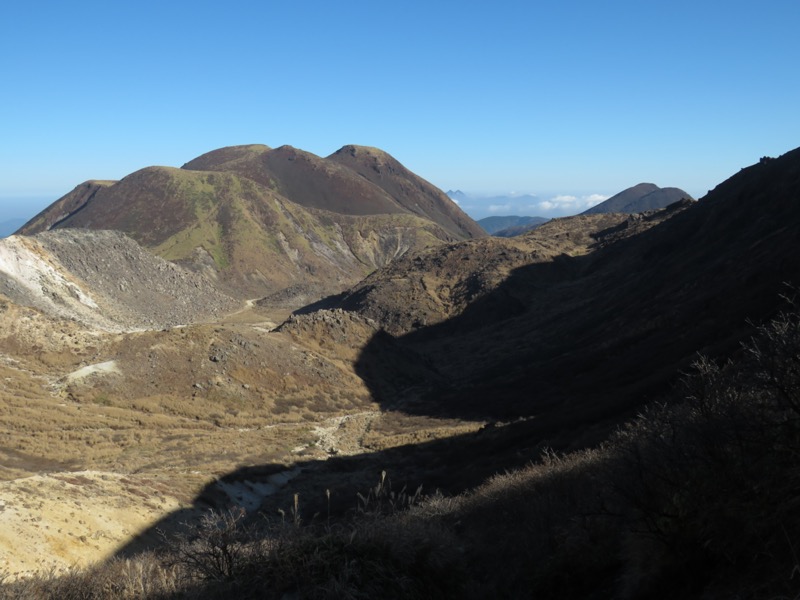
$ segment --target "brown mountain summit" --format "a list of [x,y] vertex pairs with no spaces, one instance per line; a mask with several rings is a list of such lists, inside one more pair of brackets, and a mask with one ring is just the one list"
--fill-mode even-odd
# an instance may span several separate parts
[[212,171],[229,171],[251,179],[275,190],[300,205],[343,214],[360,215],[410,213],[432,220],[458,239],[483,236],[483,231],[440,190],[407,169],[389,154],[377,148],[349,145],[325,158],[288,146],[271,149],[265,146],[238,146],[210,152],[184,165],[182,169]]
[[348,146],[326,159],[288,146],[274,149],[259,144],[218,149],[190,161],[181,168],[146,167],[116,182],[86,182],[54,203],[20,229],[22,235],[58,228],[117,229],[161,256],[213,274],[230,285],[233,292],[245,296],[264,295],[289,286],[308,285],[332,292],[354,283],[370,272],[412,249],[484,235],[482,229],[440,191],[403,167],[399,162],[380,150]]

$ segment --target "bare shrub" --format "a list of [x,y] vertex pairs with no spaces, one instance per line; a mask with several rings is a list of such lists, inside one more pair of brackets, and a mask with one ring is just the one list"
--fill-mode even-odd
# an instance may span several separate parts
[[658,589],[688,596],[703,588],[718,586],[725,576],[750,582],[759,589],[751,598],[766,593],[797,593],[799,586],[788,578],[798,563],[791,542],[800,538],[800,506],[796,501],[800,478],[796,463],[800,440],[800,321],[797,313],[789,313],[760,328],[756,337],[745,345],[742,359],[720,365],[701,357],[695,364],[695,374],[685,380],[684,402],[652,407],[618,433],[608,446],[613,459],[608,473],[628,515],[626,594],[658,596]]
[[392,492],[389,478],[383,473],[378,484],[359,497],[358,507],[347,520],[332,523],[303,525],[299,517],[299,499],[295,496],[293,506],[285,513],[293,516],[276,523],[248,522],[243,512],[208,513],[195,525],[172,540],[168,563],[176,568],[187,589],[202,582],[204,591],[223,597],[233,593],[240,598],[282,598],[286,593],[295,598],[436,598],[459,597],[453,593],[461,587],[460,554],[451,532],[433,520],[408,515],[405,509],[421,501],[421,492],[410,495],[404,491]]
[[242,508],[220,512],[209,511],[202,516],[198,524],[179,534],[171,542],[173,552],[170,563],[181,566],[181,572],[190,578],[214,581],[231,581],[236,578],[243,564],[253,553],[252,547],[254,536],[250,530],[241,525],[246,513]]
[[11,582],[4,582],[0,588],[0,597],[4,600],[34,600],[38,599],[69,600],[128,600],[150,598],[178,598],[183,590],[183,585],[175,567],[165,565],[154,554],[143,554],[134,559],[115,559],[89,569],[73,569],[66,573],[48,572]]

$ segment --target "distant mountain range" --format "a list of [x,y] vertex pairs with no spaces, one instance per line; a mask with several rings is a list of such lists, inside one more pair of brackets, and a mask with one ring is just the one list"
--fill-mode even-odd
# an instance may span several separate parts
[[148,167],[117,181],[85,181],[24,225],[18,232],[27,235],[58,228],[112,229],[121,231],[160,256],[197,270],[211,272],[229,285],[231,292],[247,297],[263,295],[288,287],[306,284],[334,292],[412,249],[486,235],[480,227],[437,188],[412,173],[387,153],[375,148],[347,145],[325,159],[289,146],[272,149],[263,145],[224,147],[189,161],[182,168]]
[[[579,214],[626,213],[631,214],[664,208],[673,203],[683,199],[693,199],[690,195],[681,189],[672,187],[661,188],[651,183],[641,183],[627,189]],[[506,215],[481,218],[476,222],[490,235],[501,237],[513,237],[530,231],[547,222],[547,218],[539,216],[527,216]],[[476,198],[459,190],[449,190],[446,195],[458,204],[468,206],[475,212],[474,202],[480,202],[485,210],[510,209],[535,206],[541,200],[534,195],[511,196],[496,196]]]

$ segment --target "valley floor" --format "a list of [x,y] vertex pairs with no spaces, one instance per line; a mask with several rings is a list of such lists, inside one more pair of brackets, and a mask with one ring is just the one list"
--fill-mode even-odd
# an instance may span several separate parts
[[287,309],[265,309],[249,303],[219,322],[154,331],[111,333],[86,329],[71,321],[50,321],[37,312],[7,303],[0,338],[0,425],[0,571],[13,577],[34,571],[65,569],[106,559],[124,547],[158,545],[156,526],[170,528],[199,518],[207,509],[238,505],[253,510],[292,479],[284,475],[306,470],[332,457],[343,457],[475,431],[485,423],[409,416],[380,410],[351,368],[358,340],[353,340],[352,354],[342,353],[342,345],[306,348],[274,327],[288,316]]

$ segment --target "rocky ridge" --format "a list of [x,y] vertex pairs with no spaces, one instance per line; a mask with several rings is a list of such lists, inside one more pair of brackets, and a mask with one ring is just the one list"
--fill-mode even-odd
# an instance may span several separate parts
[[[367,277],[357,286],[338,296],[331,297],[305,308],[303,312],[324,308],[338,307],[373,319],[392,335],[400,335],[440,323],[459,315],[476,302],[493,293],[492,302],[496,304],[493,314],[498,318],[512,315],[521,310],[524,303],[499,289],[516,269],[533,264],[548,265],[547,282],[570,274],[566,258],[581,256],[625,238],[636,235],[666,220],[689,205],[685,204],[666,210],[630,215],[614,213],[553,219],[527,234],[510,238],[486,238],[441,246],[401,258],[385,268]],[[547,285],[544,278],[538,286]]]

